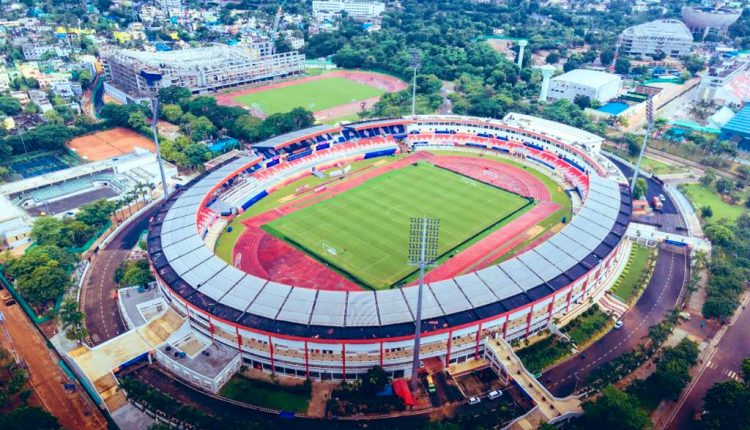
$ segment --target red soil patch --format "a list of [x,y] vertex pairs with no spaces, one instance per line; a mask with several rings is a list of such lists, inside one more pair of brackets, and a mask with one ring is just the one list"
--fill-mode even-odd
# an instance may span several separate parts
[[[233,100],[238,96],[256,93],[329,78],[345,78],[353,81],[389,92],[401,91],[407,88],[407,84],[399,79],[388,75],[372,72],[337,70],[316,76],[308,77],[245,89],[229,93],[216,95],[217,103],[221,105],[247,107]],[[378,101],[380,97],[374,97],[314,112],[316,119],[320,120],[328,118],[335,118],[349,115],[360,112],[364,103],[367,110]]]
[[292,201],[259,215],[243,221],[247,228],[238,239],[233,251],[233,259],[235,266],[248,273],[277,282],[303,287],[327,290],[362,291],[361,287],[348,280],[328,266],[283,241],[276,238],[262,230],[261,226],[273,220],[360,185],[370,179],[396,169],[402,168],[421,160],[425,160],[479,180],[534,199],[539,203],[528,212],[450,259],[427,275],[428,283],[450,278],[467,271],[474,270],[484,263],[493,261],[525,240],[523,233],[558,209],[558,205],[550,202],[549,190],[537,178],[522,169],[479,158],[474,159],[460,156],[438,156],[425,152],[418,152],[386,165],[356,172],[347,178],[329,183],[325,191],[316,193],[312,190]]
[[91,161],[97,161],[111,158],[133,152],[137,148],[145,149],[155,154],[155,146],[152,140],[131,130],[120,127],[117,127],[112,129],[89,134],[75,138],[67,144],[68,148],[75,152],[82,158]]

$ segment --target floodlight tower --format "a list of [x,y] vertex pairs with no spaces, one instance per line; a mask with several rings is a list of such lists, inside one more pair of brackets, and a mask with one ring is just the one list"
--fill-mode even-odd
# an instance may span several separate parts
[[163,194],[165,201],[169,196],[169,192],[164,169],[163,161],[160,150],[160,145],[158,137],[157,125],[158,119],[158,90],[155,85],[162,79],[162,74],[157,70],[142,69],[139,74],[147,83],[151,97],[151,106],[153,118],[152,121],[152,125],[153,139],[155,144],[157,159],[159,167],[163,190]]
[[412,217],[410,221],[410,227],[408,249],[408,265],[419,267],[419,280],[416,317],[416,323],[411,385],[412,392],[416,391],[417,387],[421,336],[422,302],[425,268],[434,265],[438,254],[439,224],[439,219],[422,217],[420,218]]
[[421,64],[421,56],[418,50],[412,48],[409,52],[410,56],[409,65],[414,68],[412,91],[412,116],[415,116],[416,106],[416,83],[417,71]]
[[523,63],[525,47],[528,45],[528,40],[523,39],[518,41],[519,51],[518,57],[517,60],[517,64],[520,70],[523,66]]
[[653,97],[649,96],[646,103],[646,107],[647,125],[646,132],[644,136],[642,145],[639,154],[632,180],[631,181],[631,196],[634,191],[635,185],[638,177],[643,156],[645,152],[646,146],[654,124]]

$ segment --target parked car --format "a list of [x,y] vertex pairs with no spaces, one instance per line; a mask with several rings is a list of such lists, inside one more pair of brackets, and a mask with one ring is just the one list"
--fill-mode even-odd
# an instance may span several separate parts
[[618,320],[615,322],[614,329],[618,329],[622,328],[624,324],[622,320]]
[[469,405],[475,405],[480,403],[482,401],[477,397],[471,397],[469,400]]
[[494,400],[502,396],[502,391],[498,390],[493,390],[488,395],[488,397],[490,400]]

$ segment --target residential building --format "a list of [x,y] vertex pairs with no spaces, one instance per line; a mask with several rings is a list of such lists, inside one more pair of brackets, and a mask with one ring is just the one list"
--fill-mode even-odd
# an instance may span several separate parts
[[296,52],[292,52],[263,56],[239,46],[213,45],[205,47],[154,53],[150,52],[130,50],[114,50],[103,53],[102,58],[109,87],[113,87],[133,98],[147,97],[150,93],[147,83],[139,73],[144,70],[161,74],[163,79],[156,85],[160,87],[177,86],[188,88],[196,95],[302,73],[305,67],[305,56]]
[[698,91],[698,99],[702,101],[710,102],[722,105],[739,105],[750,100],[750,60],[744,59],[727,59],[710,65],[707,70],[701,74],[701,79]]
[[385,9],[385,3],[380,1],[366,0],[313,0],[313,14],[315,18],[321,20],[339,16],[343,12],[355,19],[369,19],[379,16]]
[[549,91],[547,97],[551,100],[566,99],[572,101],[578,96],[587,96],[592,100],[604,103],[616,97],[620,91],[622,84],[622,80],[619,75],[598,71],[582,69],[576,69],[550,79]]
[[622,32],[620,42],[620,55],[637,57],[642,56],[653,56],[660,52],[672,57],[679,57],[690,54],[693,43],[693,37],[687,26],[681,21],[673,19],[661,19],[630,27]]

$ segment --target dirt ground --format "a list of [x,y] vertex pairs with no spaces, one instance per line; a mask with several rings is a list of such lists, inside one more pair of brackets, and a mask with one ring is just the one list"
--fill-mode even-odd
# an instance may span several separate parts
[[[28,383],[32,389],[31,403],[41,406],[57,417],[61,425],[66,429],[74,430],[83,429],[106,429],[108,424],[96,405],[89,399],[80,386],[76,384],[76,391],[70,392],[65,390],[63,384],[71,382],[58,363],[58,358],[46,347],[46,341],[40,333],[36,330],[19,305],[6,306],[0,303],[0,309],[4,316],[4,325],[8,332],[14,349],[20,358],[26,364],[30,377]],[[0,343],[7,349],[12,349],[8,340],[3,333],[0,337]]]
[[155,153],[155,147],[153,141],[131,130],[119,127],[113,129],[97,132],[76,138],[68,143],[68,148],[75,152],[83,159],[90,161],[97,161],[111,158],[126,154],[134,151],[136,147]]

